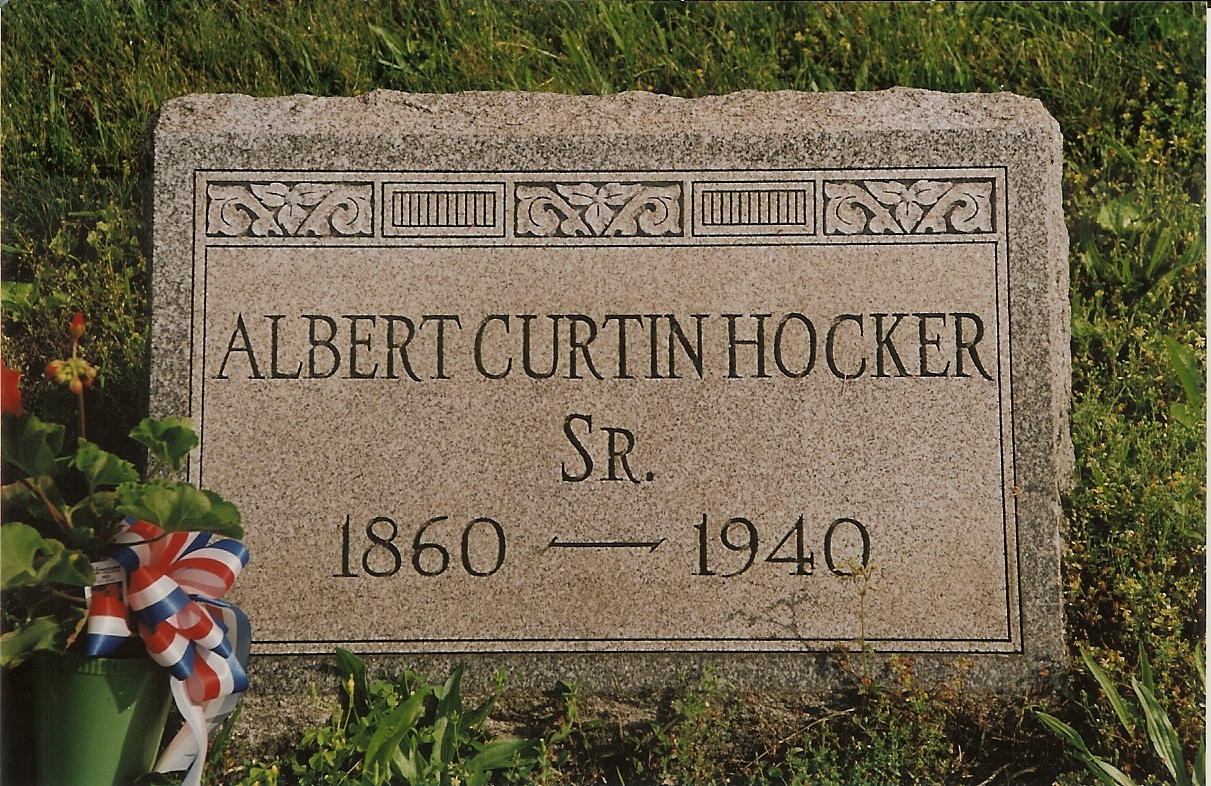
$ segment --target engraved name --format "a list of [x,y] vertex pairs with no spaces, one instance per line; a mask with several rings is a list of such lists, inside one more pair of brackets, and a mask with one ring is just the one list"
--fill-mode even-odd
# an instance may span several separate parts
[[339,313],[233,314],[222,334],[228,336],[214,380],[382,379],[421,382],[465,377],[588,380],[643,379],[799,379],[814,374],[849,380],[860,378],[995,378],[995,348],[987,348],[989,319],[973,311],[890,310],[864,313],[810,314],[805,312],[656,314],[502,313],[484,315]]

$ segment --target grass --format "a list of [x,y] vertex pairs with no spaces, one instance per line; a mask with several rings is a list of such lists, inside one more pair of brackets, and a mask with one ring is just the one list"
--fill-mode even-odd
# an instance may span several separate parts
[[[489,3],[235,2],[13,0],[2,12],[4,358],[33,379],[61,347],[62,327],[74,309],[88,313],[104,378],[94,405],[120,414],[100,443],[116,443],[146,410],[147,256],[140,246],[139,141],[149,115],[167,98],[193,92],[354,95],[381,87],[419,92],[509,89],[601,94],[637,88],[691,97],[743,89],[865,90],[904,85],[950,91],[1012,91],[1042,100],[1064,130],[1064,209],[1070,232],[1073,327],[1072,432],[1077,461],[1075,485],[1065,499],[1070,547],[1065,558],[1068,634],[1074,650],[1083,644],[1124,693],[1144,648],[1188,759],[1205,730],[1204,692],[1194,661],[1205,630],[1205,130],[1205,8],[1198,4]],[[858,772],[890,782],[934,782],[996,772],[1056,775],[1055,749],[1025,704],[932,702],[939,688],[911,682],[910,671],[884,685],[856,683],[850,711],[822,719],[803,709],[752,714],[743,696],[717,716],[700,706],[700,693],[669,697],[673,713],[655,728],[611,732],[611,723],[583,720],[564,769],[546,775],[553,782],[661,771],[674,782],[728,777],[828,784],[831,773]],[[1083,730],[1092,747],[1141,781],[1168,776],[1146,738],[1125,735],[1097,682],[1081,674],[1048,708]],[[26,400],[49,415],[71,405],[39,387]],[[893,730],[926,754],[922,768],[907,770]],[[697,734],[709,751],[689,756],[669,737]],[[1071,759],[1057,777],[1080,781],[1080,763]],[[751,745],[716,743],[731,733],[755,738]]]

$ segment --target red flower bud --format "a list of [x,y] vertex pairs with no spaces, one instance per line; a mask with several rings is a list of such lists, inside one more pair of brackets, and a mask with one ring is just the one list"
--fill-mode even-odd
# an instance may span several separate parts
[[81,395],[83,391],[83,384],[79,378],[73,377],[69,383],[69,387],[72,393],[76,395]]
[[85,324],[82,312],[76,312],[73,317],[71,323],[71,334],[74,339],[79,339],[83,334],[85,330]]
[[44,371],[44,378],[48,381],[57,381],[60,373],[65,364],[63,360],[54,360],[49,362]]
[[20,372],[8,368],[0,358],[0,408],[4,412],[20,418],[23,414],[20,387]]

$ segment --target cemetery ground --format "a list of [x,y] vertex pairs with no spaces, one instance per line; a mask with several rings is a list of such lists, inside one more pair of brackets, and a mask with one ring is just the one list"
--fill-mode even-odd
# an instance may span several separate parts
[[[927,783],[1090,782],[1077,747],[1048,728],[1037,712],[1055,716],[1079,733],[1088,749],[1139,783],[1183,782],[1205,733],[1205,134],[1205,8],[1198,4],[914,4],[286,3],[14,2],[2,14],[4,358],[32,381],[59,351],[62,324],[77,310],[88,315],[101,374],[93,407],[123,414],[93,440],[121,452],[124,434],[146,414],[147,252],[141,244],[140,137],[154,109],[170,97],[191,93],[358,95],[380,87],[417,92],[532,90],[606,94],[630,89],[697,97],[744,89],[871,90],[901,85],[947,91],[1010,91],[1041,100],[1064,132],[1064,209],[1071,245],[1073,485],[1066,495],[1065,603],[1073,668],[1054,692],[1047,674],[1025,696],[988,696],[963,687],[963,663],[941,684],[919,680],[906,657],[884,672],[867,672],[860,640],[835,656],[850,690],[827,707],[731,690],[709,668],[670,688],[655,718],[580,692],[575,682],[552,684],[544,697],[514,697],[506,689],[485,731],[467,730],[467,744],[503,729],[541,741],[524,752],[532,764],[498,771],[497,778],[550,783]],[[374,732],[398,721],[386,708],[387,685],[352,681],[370,736],[356,734],[334,681],[318,688],[321,705],[338,705],[330,724],[293,730],[296,747],[275,760],[245,761],[218,745],[208,778],[218,783],[335,783],[364,760]],[[29,385],[26,405],[50,416],[69,413],[72,403],[50,386]],[[1148,683],[1173,728],[1171,746],[1156,708],[1140,707],[1133,681]]]

